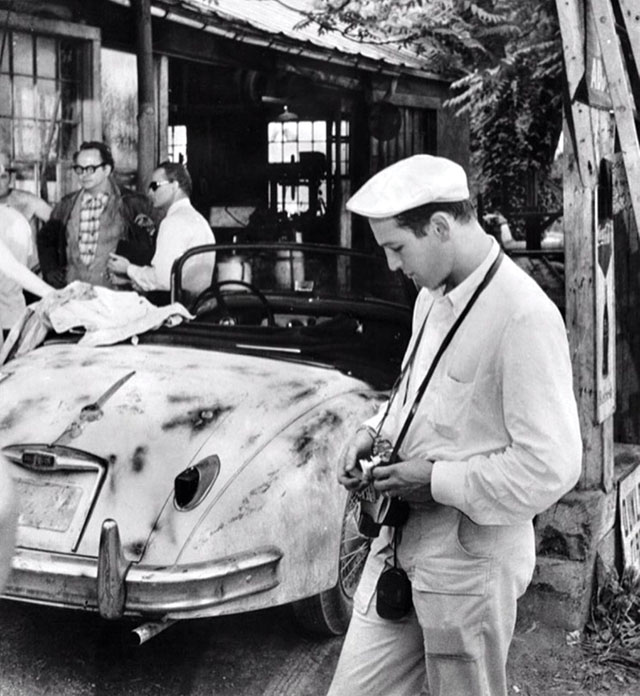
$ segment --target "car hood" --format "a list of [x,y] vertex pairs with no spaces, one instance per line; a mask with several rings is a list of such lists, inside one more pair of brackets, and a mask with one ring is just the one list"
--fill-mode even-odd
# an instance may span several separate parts
[[[368,400],[369,387],[363,382],[321,366],[239,354],[175,347],[133,345],[97,348],[52,343],[4,365],[0,373],[0,445],[4,447],[34,443],[65,446],[101,459],[106,469],[99,493],[87,508],[83,528],[71,529],[69,537],[41,529],[59,522],[40,522],[20,526],[19,543],[55,551],[96,555],[101,522],[107,518],[116,519],[128,555],[138,559],[164,505],[172,498],[174,476],[206,455],[217,454],[222,462],[221,475],[230,481],[236,470],[297,418],[314,407],[347,392],[360,392]],[[24,472],[22,466],[15,466],[20,476],[30,478],[27,484],[41,492],[43,479],[56,486],[62,478],[53,472]]]

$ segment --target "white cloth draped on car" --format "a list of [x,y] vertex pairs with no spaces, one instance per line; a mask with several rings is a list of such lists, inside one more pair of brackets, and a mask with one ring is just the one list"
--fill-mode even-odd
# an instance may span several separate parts
[[12,329],[0,353],[0,364],[4,363],[8,356],[16,357],[38,346],[52,328],[57,333],[63,333],[72,329],[84,329],[85,333],[79,341],[80,345],[91,346],[110,345],[160,326],[169,320],[175,321],[193,317],[183,305],[178,303],[157,307],[136,292],[121,292],[76,281],[27,308],[21,318]]

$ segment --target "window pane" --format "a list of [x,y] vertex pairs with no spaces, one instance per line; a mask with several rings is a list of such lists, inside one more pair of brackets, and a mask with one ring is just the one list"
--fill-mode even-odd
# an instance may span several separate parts
[[5,116],[10,116],[12,111],[11,85],[9,75],[0,75],[0,115]]
[[340,172],[343,176],[348,174],[348,145],[345,143],[340,143]]
[[11,153],[11,144],[12,140],[11,136],[12,126],[12,121],[8,118],[0,118],[0,146],[7,152]]
[[283,125],[282,130],[282,142],[295,142],[298,138],[298,123],[288,123]]
[[56,96],[56,86],[55,81],[51,80],[41,79],[38,83],[39,118],[44,119],[51,120],[54,116],[54,111],[57,111],[55,117],[59,119],[59,107]]
[[317,121],[313,123],[313,139],[317,141],[326,141],[326,121]]
[[282,124],[273,122],[268,123],[268,143],[279,142],[282,140]]
[[283,147],[283,162],[288,163],[288,162],[297,161],[298,147],[297,143],[293,142],[294,143],[285,143]]
[[56,73],[57,58],[56,49],[56,42],[54,38],[48,37],[38,37],[36,45],[36,58],[37,74],[43,77],[56,78]]
[[325,141],[316,141],[308,148],[316,152],[320,152],[326,155],[327,145]]
[[[71,160],[72,157],[77,147],[78,140],[77,135],[78,128],[77,124],[63,123],[60,131],[59,144],[58,142],[60,159],[67,160]],[[69,170],[67,173],[71,180],[71,174]]]
[[79,120],[77,94],[77,85],[74,83],[62,83],[61,88],[62,92],[61,101],[61,119],[69,121],[75,121]]
[[22,33],[15,32],[13,35],[13,58],[14,72],[20,74],[33,75],[33,45],[31,35]]
[[20,77],[16,77],[14,81],[14,92],[15,116],[23,118],[31,118],[35,117],[35,93],[32,78]]
[[60,75],[61,79],[77,79],[79,72],[76,67],[78,50],[76,45],[63,41],[60,44]]
[[281,156],[281,148],[280,144],[276,143],[269,143],[268,150],[268,161],[275,163],[282,161]]
[[40,147],[41,158],[49,160],[53,159],[57,159],[56,150],[56,146],[59,136],[60,123],[56,122],[53,127],[53,132],[51,122],[47,121],[40,121],[39,124],[41,149]]
[[38,131],[34,121],[17,121],[15,124],[14,135],[15,133],[15,153],[16,159],[37,159],[39,154]]
[[299,140],[303,140],[310,141],[312,138],[312,123],[307,121],[302,121],[298,123],[299,130],[298,135]]

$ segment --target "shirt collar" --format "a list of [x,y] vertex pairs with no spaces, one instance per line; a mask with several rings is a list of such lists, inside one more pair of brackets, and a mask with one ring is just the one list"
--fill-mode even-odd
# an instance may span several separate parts
[[438,290],[434,295],[435,301],[439,300],[446,301],[453,311],[456,317],[460,315],[473,293],[480,284],[482,280],[500,252],[500,248],[496,240],[491,237],[491,246],[489,251],[484,259],[476,269],[459,284],[450,291],[445,294],[443,289]]
[[95,200],[100,202],[100,204],[104,204],[108,200],[109,196],[109,192],[100,191],[94,194],[91,193],[83,189],[82,202],[87,203]]
[[190,201],[188,197],[184,197],[177,200],[171,204],[167,210],[167,215],[171,214],[177,209],[190,206]]

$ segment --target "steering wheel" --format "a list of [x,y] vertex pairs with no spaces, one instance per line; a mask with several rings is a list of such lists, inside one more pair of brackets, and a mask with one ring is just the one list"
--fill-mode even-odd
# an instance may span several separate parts
[[218,323],[235,323],[232,317],[227,303],[223,298],[224,293],[220,290],[225,286],[241,286],[246,289],[259,300],[263,307],[268,326],[276,326],[273,311],[269,302],[265,295],[256,287],[250,283],[240,280],[233,280],[229,279],[214,283],[202,292],[194,301],[192,307],[191,312],[197,316],[199,312],[209,300],[215,298],[217,302],[217,307],[221,313],[221,317]]

